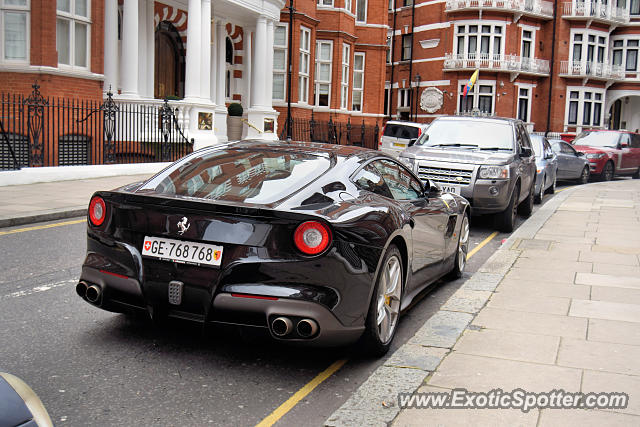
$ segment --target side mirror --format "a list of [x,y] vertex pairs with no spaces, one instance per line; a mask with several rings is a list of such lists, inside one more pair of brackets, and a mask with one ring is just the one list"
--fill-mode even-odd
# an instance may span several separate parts
[[619,149],[626,148],[630,147],[628,146],[630,145],[626,142],[621,142],[619,145]]
[[544,159],[548,160],[553,159],[554,155],[551,153],[547,153],[544,158]]
[[521,150],[520,156],[523,157],[530,157],[533,155],[533,151],[531,148],[527,147],[522,147]]
[[585,156],[585,153],[584,152],[578,152],[575,154],[579,157],[581,157]]
[[409,141],[409,142],[408,146],[410,147],[414,145],[416,143],[417,139],[418,138],[411,138]]

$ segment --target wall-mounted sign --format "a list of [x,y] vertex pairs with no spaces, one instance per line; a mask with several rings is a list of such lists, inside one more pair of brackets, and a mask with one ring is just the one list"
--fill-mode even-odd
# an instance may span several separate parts
[[264,120],[264,124],[263,131],[266,133],[274,133],[274,120],[269,118],[265,118]]
[[201,130],[212,130],[212,118],[213,114],[212,113],[204,112],[199,112],[198,115],[198,129]]
[[427,87],[422,93],[420,99],[420,105],[421,109],[430,113],[434,113],[442,107],[443,103],[443,92],[435,87]]

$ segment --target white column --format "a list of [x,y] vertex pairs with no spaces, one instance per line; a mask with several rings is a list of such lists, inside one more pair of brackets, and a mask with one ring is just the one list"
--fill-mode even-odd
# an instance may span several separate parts
[[147,57],[147,17],[146,0],[139,0],[138,7],[138,16],[139,20],[138,25],[138,68],[138,89],[140,96],[145,97],[147,96],[146,78],[148,62]]
[[146,38],[147,44],[147,58],[146,89],[147,95],[153,99],[155,87],[155,7],[154,9],[155,0],[147,0],[147,34]]
[[244,33],[244,59],[243,57],[244,69],[243,77],[244,83],[244,92],[245,92],[243,101],[244,101],[245,108],[249,108],[252,104],[251,103],[251,92],[252,58],[252,35],[254,34],[254,30],[247,27]]
[[226,69],[225,53],[226,43],[226,23],[220,20],[221,21],[216,21],[216,34],[215,41],[217,49],[216,60],[216,64],[217,68],[216,73],[216,103],[218,107],[225,105],[225,91]]
[[202,8],[201,0],[189,0],[188,4],[187,33],[185,85],[185,98],[199,98],[201,94],[200,89],[201,55],[201,22]]
[[122,53],[120,81],[121,80],[122,95],[132,97],[139,97],[138,86],[138,72],[139,68],[138,47],[138,0],[124,0],[123,11],[122,40]]
[[211,100],[211,90],[210,86],[211,78],[210,73],[211,75],[211,0],[202,0],[201,32],[202,38],[201,53],[200,90],[200,97],[206,100]]
[[252,66],[254,71],[251,76],[252,86],[251,97],[252,107],[262,107],[266,106],[265,95],[266,91],[265,89],[267,68],[266,58],[267,40],[267,24],[265,16],[259,16],[256,22],[256,29],[253,50],[253,57]]
[[214,39],[210,45],[210,98],[214,104],[216,101],[216,88],[217,82],[216,78],[217,74],[217,60],[216,58],[217,46],[215,30],[215,24],[213,21],[211,25],[212,28]]
[[273,76],[273,56],[274,48],[273,50],[274,38],[274,20],[268,20],[267,25],[267,32],[266,67],[266,71],[265,94],[266,101],[265,105],[272,107]]
[[104,75],[105,77],[103,90],[105,93],[110,90],[117,95],[118,83],[118,62],[119,57],[118,52],[118,0],[105,0],[105,15],[104,56]]

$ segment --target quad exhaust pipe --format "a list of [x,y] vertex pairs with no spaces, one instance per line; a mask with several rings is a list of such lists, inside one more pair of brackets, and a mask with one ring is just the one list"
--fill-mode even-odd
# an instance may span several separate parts
[[78,295],[82,298],[86,298],[87,288],[88,290],[89,285],[84,281],[79,281],[79,282],[76,286],[76,291]]
[[102,292],[101,288],[96,285],[92,285],[87,288],[86,293],[86,300],[92,303],[97,303],[100,299]]
[[271,326],[272,331],[276,336],[281,337],[289,334],[293,329],[293,325],[290,319],[285,317],[278,317],[272,321]]
[[301,319],[298,323],[296,328],[297,332],[300,336],[304,338],[308,338],[313,336],[317,333],[318,329],[318,325],[314,320],[310,319]]

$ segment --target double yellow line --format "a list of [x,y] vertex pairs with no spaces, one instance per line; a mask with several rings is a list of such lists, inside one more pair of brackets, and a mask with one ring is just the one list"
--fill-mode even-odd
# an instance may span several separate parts
[[13,234],[25,232],[30,231],[46,229],[75,224],[86,222],[86,218],[68,221],[58,223],[34,226],[16,229],[11,230],[7,231],[0,231],[0,236]]

